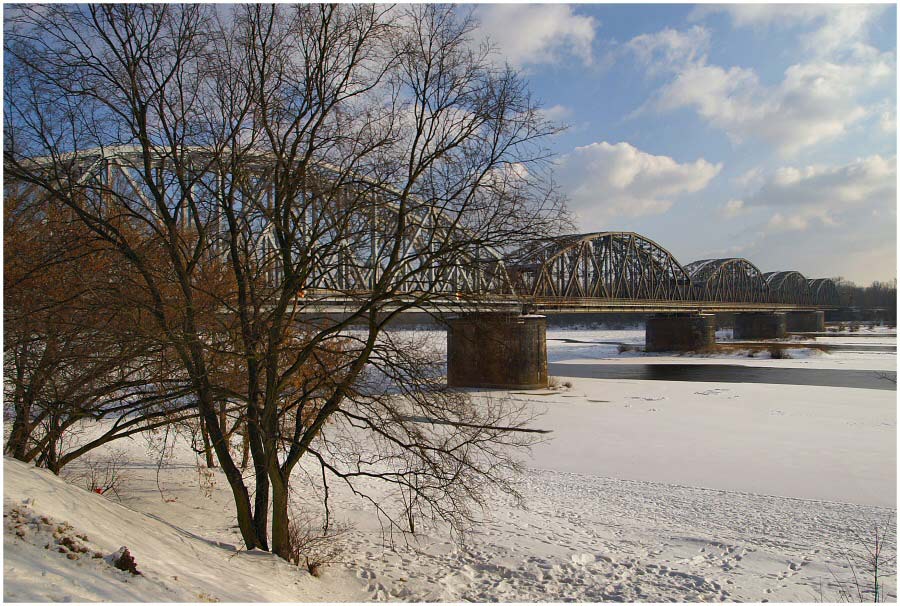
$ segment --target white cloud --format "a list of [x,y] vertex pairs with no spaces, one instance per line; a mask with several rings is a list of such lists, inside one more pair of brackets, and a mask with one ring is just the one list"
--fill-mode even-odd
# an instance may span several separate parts
[[781,209],[806,206],[835,211],[851,211],[860,205],[896,205],[896,157],[887,158],[877,155],[859,159],[846,164],[835,166],[814,165],[800,168],[784,167],[777,170],[753,193],[744,199],[748,205],[775,207]]
[[801,210],[785,214],[786,213],[777,212],[771,217],[767,224],[768,231],[777,233],[782,232],[793,232],[806,231],[817,221],[820,226],[835,226],[839,224],[825,209],[807,208]]
[[744,214],[748,211],[743,200],[737,199],[731,199],[719,209],[719,214],[726,218],[733,218]]
[[546,120],[553,122],[561,122],[574,114],[571,108],[558,104],[547,108],[542,109],[541,112]]
[[745,192],[741,208],[753,216],[763,215],[759,223],[748,225],[749,219],[742,221],[742,232],[734,235],[737,245],[731,254],[749,257],[762,270],[795,269],[810,277],[843,275],[859,283],[888,279],[896,274],[896,217],[897,177],[896,156],[873,156],[833,165],[786,166],[768,173],[757,172],[752,179],[752,191]]
[[748,4],[708,5],[699,7],[692,12],[691,20],[699,20],[711,13],[727,12],[734,27],[771,28],[788,28],[802,26],[809,28],[798,36],[805,49],[819,56],[845,51],[852,51],[866,38],[870,23],[885,11],[888,5],[862,4]]
[[722,168],[722,164],[712,164],[701,158],[694,162],[680,163],[667,156],[649,154],[625,142],[618,143],[599,142],[579,148],[562,157],[558,164],[557,173],[563,191],[568,194],[571,208],[576,212],[584,229],[600,229],[607,218],[619,216],[636,216],[662,213],[669,209],[678,197],[704,189]]
[[575,56],[588,66],[593,62],[592,49],[595,29],[599,24],[591,17],[574,14],[571,6],[562,4],[488,4],[476,7],[475,15],[480,23],[480,29],[498,48],[503,58],[512,65],[517,67],[558,62],[567,56]]
[[762,168],[756,167],[746,171],[732,180],[737,185],[745,189],[751,187],[761,184],[764,177]]
[[625,45],[627,49],[634,53],[636,57],[652,70],[664,67],[671,68],[675,66],[681,66],[698,61],[707,53],[709,45],[709,32],[701,26],[695,26],[684,32],[667,28],[659,32],[639,35],[632,39]]
[[883,53],[872,47],[858,44],[844,62],[820,58],[788,67],[781,82],[773,86],[763,84],[753,69],[742,67],[727,68],[709,63],[707,55],[708,37],[703,29],[696,26],[683,33],[667,30],[634,38],[626,46],[647,68],[649,74],[668,73],[669,79],[639,111],[654,107],[660,111],[691,108],[710,125],[723,131],[736,143],[758,138],[769,142],[785,155],[844,135],[850,126],[860,121],[872,111],[862,100],[872,92],[893,90],[895,71],[894,53]]
[[886,106],[879,112],[879,126],[883,132],[889,135],[896,136],[897,132],[896,109],[894,106]]

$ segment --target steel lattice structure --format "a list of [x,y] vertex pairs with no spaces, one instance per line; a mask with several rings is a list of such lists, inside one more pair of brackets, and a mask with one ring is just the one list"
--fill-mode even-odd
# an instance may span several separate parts
[[808,281],[803,275],[796,271],[779,271],[765,273],[764,276],[770,289],[774,301],[782,303],[791,303],[801,305],[809,305],[813,304]]
[[513,288],[517,292],[535,297],[670,300],[687,300],[691,298],[691,284],[689,275],[672,254],[650,239],[633,232],[599,232],[555,238],[527,251],[508,263],[508,270],[513,279]]
[[840,296],[836,285],[833,280],[826,278],[808,279],[808,285],[813,303],[817,305],[835,307],[840,305]]
[[722,259],[709,259],[696,261],[683,266],[690,276],[693,285],[695,298],[701,301],[762,303],[771,301],[771,293],[762,272],[748,260],[741,258],[726,258]]
[[[401,260],[393,287],[397,293],[444,293],[448,300],[466,300],[470,295],[503,303],[532,302],[552,307],[570,302],[603,308],[603,301],[649,303],[642,307],[689,309],[716,302],[721,309],[780,307],[836,307],[840,302],[834,281],[822,278],[808,280],[797,271],[762,272],[745,258],[707,259],[682,266],[670,252],[651,239],[636,233],[610,231],[562,236],[543,240],[505,257],[493,248],[472,246],[465,229],[434,205],[412,203],[402,235],[396,232],[398,207],[392,201],[398,192],[355,178],[350,190],[328,185],[338,170],[325,164],[309,182],[320,184],[296,195],[308,197],[298,206],[304,210],[288,220],[307,247],[296,254],[308,254],[317,269],[303,287],[304,294],[318,293],[325,297],[353,296],[370,291],[381,277],[389,247],[400,240]],[[187,150],[188,165],[195,173],[191,193],[194,199],[193,211],[175,194],[165,197],[172,202],[168,212],[188,227],[193,219],[191,212],[201,213],[214,232],[212,254],[226,254],[229,235],[222,225],[220,194],[229,185],[240,199],[246,237],[261,259],[278,256],[271,223],[271,200],[275,194],[270,177],[272,159],[263,153],[245,161],[240,177],[215,169],[209,153],[200,148]],[[139,147],[115,147],[56,158],[55,167],[65,166],[71,179],[100,206],[111,192],[137,215],[153,220],[156,210],[145,181],[136,172],[144,169],[144,158]],[[178,177],[163,158],[156,158],[152,167],[161,190],[176,189]],[[454,254],[437,257],[432,253],[437,244],[455,241]],[[279,263],[261,263],[270,282],[279,281]],[[17,184],[8,177],[5,188],[20,187],[20,193],[34,191],[36,186]],[[315,256],[316,242],[324,242],[327,255]],[[52,165],[48,160],[34,159],[35,166]],[[340,224],[341,232],[328,228]]]
[[[392,268],[399,279],[391,285],[398,293],[445,293],[457,296],[484,293],[510,293],[510,283],[502,256],[493,248],[468,246],[465,229],[434,205],[414,202],[407,204],[403,232],[398,234],[396,191],[355,178],[354,185],[328,192],[330,178],[339,170],[320,163],[317,175],[306,181],[321,184],[297,195],[307,197],[296,206],[303,209],[292,220],[304,249],[296,254],[309,254],[318,270],[303,287],[303,295],[319,291],[349,295],[370,291],[380,278],[392,246],[400,238],[400,262]],[[186,151],[194,182],[191,188],[194,206],[217,233],[212,238],[212,249],[223,255],[228,254],[227,234],[221,214],[220,192],[230,186],[237,190],[238,203],[246,227],[243,232],[260,258],[276,258],[277,252],[271,221],[273,186],[268,178],[273,160],[263,153],[244,163],[241,176],[216,169],[203,148],[193,148]],[[141,148],[121,146],[69,154],[56,160],[76,176],[79,190],[95,198],[98,205],[113,191],[119,201],[125,200],[135,214],[152,218],[158,213],[145,181],[135,173],[145,168]],[[153,160],[159,189],[176,190],[180,176],[175,174],[162,156]],[[172,192],[170,212],[182,226],[190,227],[193,217],[177,192]],[[445,255],[438,259],[429,251],[452,240],[457,242],[453,255]],[[279,262],[263,263],[270,281],[280,280]],[[50,165],[48,159],[36,159],[31,162]],[[368,198],[372,204],[359,204],[359,198]],[[316,256],[316,250],[326,250],[328,255]],[[352,206],[344,201],[356,200]]]

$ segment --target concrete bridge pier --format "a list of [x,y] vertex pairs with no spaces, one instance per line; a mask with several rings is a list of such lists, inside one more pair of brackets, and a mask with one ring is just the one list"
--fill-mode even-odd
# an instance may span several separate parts
[[734,325],[734,340],[777,339],[786,337],[786,315],[782,312],[748,312],[735,314]]
[[523,315],[496,313],[477,313],[448,319],[447,360],[447,379],[449,387],[469,387],[534,389],[545,388],[548,384],[546,337],[546,317],[537,315]]
[[786,321],[786,329],[788,333],[797,332],[824,332],[825,328],[824,311],[794,311],[787,312]]
[[711,348],[715,345],[715,334],[716,326],[714,314],[696,313],[692,314],[656,314],[649,317],[646,322],[645,337],[645,350],[649,352],[670,351],[698,351]]

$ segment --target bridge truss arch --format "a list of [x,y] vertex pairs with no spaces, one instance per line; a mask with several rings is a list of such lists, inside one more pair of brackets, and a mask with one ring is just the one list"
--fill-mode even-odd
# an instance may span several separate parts
[[786,271],[768,272],[763,274],[766,280],[770,290],[773,302],[787,304],[808,305],[813,304],[808,281],[802,274],[796,271],[790,270]]
[[812,302],[817,305],[836,307],[840,306],[840,295],[837,286],[833,280],[828,278],[817,278],[808,280],[809,289]]
[[724,258],[722,259],[708,259],[696,261],[684,266],[692,281],[695,299],[702,301],[764,303],[770,300],[769,288],[761,271],[748,260],[741,258]]
[[521,294],[538,298],[593,298],[647,300],[690,300],[691,294],[690,276],[669,251],[650,239],[634,232],[596,232],[554,238],[519,253],[508,262],[507,267],[515,290]]
[[[403,221],[399,221],[398,192],[380,183],[371,183],[355,175],[342,174],[343,184],[335,186],[335,175],[341,176],[342,170],[322,163],[316,165],[304,191],[296,191],[295,216],[278,218],[273,213],[273,200],[278,194],[270,176],[276,160],[264,151],[245,158],[240,175],[217,166],[207,148],[186,148],[180,168],[188,167],[189,175],[176,174],[164,151],[150,160],[155,184],[166,201],[165,211],[180,229],[191,230],[199,221],[210,229],[209,253],[228,256],[230,234],[223,209],[227,206],[237,215],[242,248],[254,251],[266,282],[276,285],[283,278],[273,221],[280,220],[290,225],[296,241],[291,254],[309,256],[313,270],[298,292],[307,295],[318,291],[347,296],[372,290],[383,275],[396,243],[400,260],[390,266],[395,277],[389,286],[398,294],[427,292],[454,296],[513,293],[504,258],[494,247],[472,245],[466,228],[436,205],[408,198]],[[162,214],[146,180],[143,150],[139,147],[119,146],[61,155],[55,166],[48,159],[36,158],[30,162],[54,168],[65,164],[68,184],[90,198],[89,203],[99,209],[111,198],[127,208],[127,214],[156,230]],[[37,186],[11,183],[9,177],[5,185],[34,196]],[[178,184],[186,180],[192,181],[188,190]],[[436,250],[452,252],[439,255]]]

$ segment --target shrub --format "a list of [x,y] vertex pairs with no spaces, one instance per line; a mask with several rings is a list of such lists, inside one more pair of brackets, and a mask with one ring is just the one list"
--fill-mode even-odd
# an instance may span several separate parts
[[118,500],[120,498],[119,491],[128,480],[128,475],[125,471],[127,456],[124,451],[117,450],[104,457],[85,456],[78,459],[79,466],[72,470],[64,473],[64,478],[67,482],[81,487],[91,492],[103,495],[114,494]]
[[298,566],[303,565],[312,576],[318,577],[321,573],[321,567],[328,564],[338,562],[344,550],[342,537],[349,529],[344,526],[321,528],[315,523],[310,516],[301,514],[293,514],[290,519],[288,528],[289,540],[289,561]]
[[780,345],[772,345],[769,349],[771,359],[791,359],[792,357],[786,348]]

